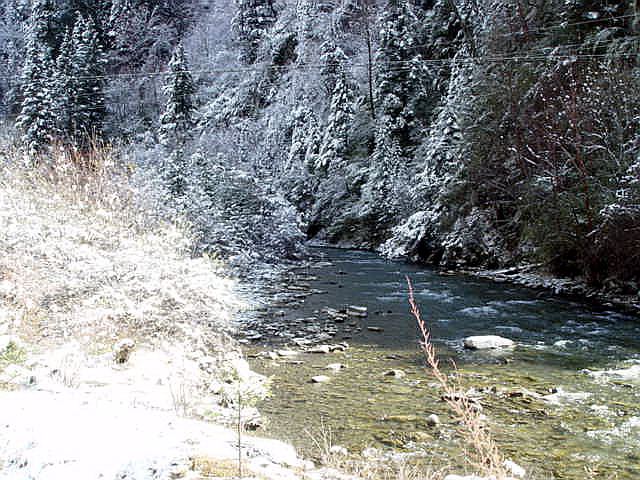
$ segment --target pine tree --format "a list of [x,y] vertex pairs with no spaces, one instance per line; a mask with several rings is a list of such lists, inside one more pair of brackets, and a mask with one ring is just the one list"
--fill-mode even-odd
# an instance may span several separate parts
[[60,52],[56,61],[56,68],[54,74],[55,96],[56,105],[57,125],[58,129],[63,137],[69,139],[72,131],[72,122],[71,115],[74,108],[75,86],[75,78],[73,70],[72,59],[73,47],[71,31],[67,28],[61,47]]
[[182,44],[178,44],[169,63],[170,74],[164,92],[168,99],[166,108],[160,119],[160,140],[166,146],[184,145],[190,136],[195,124],[195,106],[193,97],[196,91],[189,69]]
[[106,60],[92,21],[78,14],[72,37],[73,52],[69,69],[72,74],[72,101],[69,114],[71,129],[71,136],[79,142],[86,142],[91,136],[101,136],[106,110],[104,95],[104,79]]
[[233,21],[233,27],[237,41],[240,43],[241,49],[240,60],[246,64],[251,64],[257,61],[259,45],[265,33],[275,22],[277,15],[274,0],[236,0],[237,13]]
[[347,62],[347,58],[343,50],[337,46],[333,40],[328,40],[323,42],[320,48],[321,58],[321,68],[320,72],[323,83],[328,94],[332,94],[334,89],[336,80],[344,71],[344,66]]
[[327,123],[320,153],[316,166],[317,169],[326,169],[330,167],[337,167],[344,161],[348,140],[348,134],[353,118],[353,87],[348,78],[345,68],[346,56],[340,48],[333,44],[332,49],[323,56],[324,63],[326,67],[323,71],[325,83],[332,86],[331,104]]
[[410,147],[417,143],[415,136],[422,130],[421,120],[427,120],[431,105],[428,87],[429,81],[432,76],[425,66],[424,59],[420,52],[418,38],[420,30],[420,25],[410,3],[403,0],[390,0],[380,19],[380,34],[379,47],[376,59],[376,95],[377,109],[381,122],[397,140],[402,148]]
[[299,105],[293,114],[294,120],[293,119],[291,142],[288,155],[288,170],[296,170],[309,167],[313,169],[316,163],[321,143],[321,139],[319,131],[319,123],[316,114],[309,105],[309,99],[305,96],[299,103]]
[[38,52],[31,48],[28,52],[23,74],[23,100],[20,114],[17,119],[17,127],[23,132],[22,139],[31,153],[39,153],[45,150],[57,136],[56,107],[53,97],[53,86],[51,81],[53,74],[53,62],[48,49],[43,52]]
[[23,90],[23,99],[20,113],[17,119],[17,125],[23,134],[22,138],[31,153],[43,152],[57,135],[56,122],[56,107],[54,99],[55,86],[53,80],[54,65],[52,51],[49,45],[51,38],[50,19],[55,11],[53,3],[47,0],[42,0],[35,3],[33,7],[27,34],[27,46],[22,78]]
[[168,99],[166,108],[160,119],[160,130],[159,134],[161,142],[167,150],[169,155],[167,168],[165,174],[171,189],[176,195],[183,195],[186,185],[186,172],[187,166],[185,156],[185,147],[195,125],[195,106],[193,97],[196,91],[189,69],[182,44],[178,44],[169,63],[170,74],[164,91]]
[[30,19],[28,35],[28,40],[36,43],[43,48],[54,49],[57,45],[57,19],[59,15],[59,6],[52,0],[36,0],[33,4]]

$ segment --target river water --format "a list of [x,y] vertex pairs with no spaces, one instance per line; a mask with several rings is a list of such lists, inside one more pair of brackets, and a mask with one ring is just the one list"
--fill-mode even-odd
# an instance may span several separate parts
[[[310,335],[327,333],[325,344],[348,342],[349,349],[325,354],[302,353],[292,358],[254,358],[253,368],[272,377],[272,396],[259,407],[269,422],[267,426],[271,433],[313,455],[318,438],[330,432],[332,442],[357,453],[368,447],[417,454],[432,467],[465,468],[465,445],[459,436],[455,417],[450,413],[421,356],[417,327],[409,314],[407,276],[412,280],[416,300],[427,322],[443,368],[450,372],[455,361],[462,390],[474,389],[494,437],[503,454],[525,467],[536,478],[640,478],[640,319],[551,297],[539,292],[504,284],[497,284],[462,275],[445,275],[413,265],[389,261],[369,252],[322,250],[327,259],[298,270],[286,286],[299,293],[309,288],[316,292],[297,304],[266,313],[253,327],[265,336],[248,353],[281,348]],[[515,349],[503,351],[466,351],[462,346],[463,338],[473,335],[499,335],[518,342]],[[324,313],[327,307],[338,309],[357,304],[368,308],[368,316],[336,323]],[[315,385],[309,381],[313,375],[329,375],[329,382]],[[442,423],[430,427],[426,417],[437,413]],[[326,368],[330,363],[342,363],[347,367],[337,372]],[[403,370],[403,378],[383,375],[391,369]]]

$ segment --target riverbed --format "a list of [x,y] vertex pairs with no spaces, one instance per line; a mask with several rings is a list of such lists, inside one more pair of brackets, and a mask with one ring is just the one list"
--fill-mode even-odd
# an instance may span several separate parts
[[[370,447],[383,452],[400,452],[436,468],[445,465],[455,470],[466,468],[466,446],[459,436],[457,421],[441,398],[442,393],[427,370],[419,346],[418,329],[409,313],[407,277],[412,281],[416,299],[427,322],[443,368],[451,373],[455,362],[462,390],[475,398],[503,454],[526,468],[536,478],[640,478],[640,319],[612,311],[599,310],[520,287],[494,283],[463,275],[445,275],[421,267],[387,260],[366,251],[321,250],[325,258],[294,270],[274,295],[275,301],[254,320],[247,353],[260,356],[252,360],[254,369],[272,377],[272,396],[259,407],[267,420],[267,430],[313,456],[317,451],[316,439],[330,433],[331,441],[357,454]],[[463,349],[463,338],[473,335],[500,335],[518,343],[514,350],[472,351]],[[334,312],[348,311],[348,305],[367,307],[367,316],[334,316]],[[336,347],[331,353],[308,353],[318,343]],[[311,383],[311,376],[328,376],[327,382]],[[436,414],[440,422],[433,426],[427,417]],[[274,352],[285,349],[295,351],[281,357]],[[326,366],[339,363],[345,367],[335,370]],[[397,369],[398,375],[384,375]]]

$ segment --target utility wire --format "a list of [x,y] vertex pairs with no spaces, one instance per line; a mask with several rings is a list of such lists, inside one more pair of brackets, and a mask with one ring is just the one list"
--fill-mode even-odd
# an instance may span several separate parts
[[[409,69],[411,65],[415,64],[448,66],[458,64],[486,62],[533,61],[547,61],[560,59],[579,60],[603,58],[629,58],[639,56],[635,53],[585,54],[567,54],[539,55],[488,55],[470,58],[438,59],[417,59],[380,62],[376,62],[372,65],[379,68],[381,66],[398,67],[398,70]],[[291,70],[304,71],[313,71],[325,68],[326,64],[300,64],[296,65],[269,66],[250,68],[222,68],[198,70],[190,69],[177,72],[170,71],[152,72],[142,72],[122,74],[108,74],[96,76],[75,76],[67,78],[75,80],[105,80],[119,78],[123,79],[148,78],[162,78],[177,73],[188,73],[192,75],[238,73],[258,73],[272,71],[282,71],[286,72]],[[573,48],[582,44],[570,44],[551,47],[541,47],[531,51],[536,51],[546,49]],[[370,65],[363,63],[347,63],[346,66],[352,68],[365,68]],[[5,75],[0,78],[6,80],[19,79],[23,75]],[[611,40],[607,42],[601,42],[600,46],[615,41]],[[640,36],[630,38],[636,39]],[[22,85],[23,81],[17,83]]]

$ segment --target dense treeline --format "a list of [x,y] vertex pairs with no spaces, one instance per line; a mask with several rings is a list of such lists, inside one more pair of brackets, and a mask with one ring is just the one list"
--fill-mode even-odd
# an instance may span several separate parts
[[24,143],[44,160],[49,143],[59,141],[81,146],[95,138],[127,140],[129,160],[138,165],[138,175],[160,179],[148,193],[153,198],[172,197],[171,207],[187,213],[201,231],[203,248],[252,258],[295,253],[300,231],[331,243],[381,249],[384,253],[447,266],[502,266],[535,262],[557,274],[584,277],[591,285],[637,289],[640,278],[640,106],[639,87],[640,7],[636,0],[288,0],[238,0],[234,2],[183,0],[124,0],[86,1],[6,0],[1,3],[1,57],[0,90],[5,117],[16,120]]

